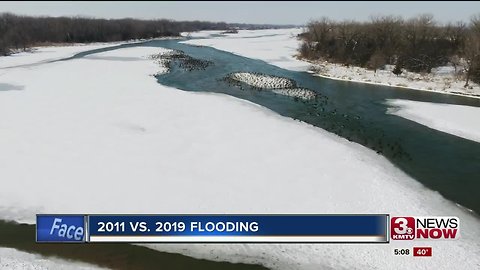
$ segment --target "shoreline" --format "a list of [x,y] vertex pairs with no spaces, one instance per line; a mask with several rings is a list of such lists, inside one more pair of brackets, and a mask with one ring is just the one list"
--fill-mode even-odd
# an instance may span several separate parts
[[[473,94],[457,92],[452,92],[433,90],[420,87],[411,86],[405,85],[393,85],[386,82],[376,82],[368,81],[357,79],[351,79],[346,78],[338,77],[333,74],[324,74],[310,70],[306,70],[305,72],[312,74],[312,75],[328,79],[349,82],[366,84],[384,86],[395,88],[409,89],[419,91],[424,91],[428,92],[448,95],[452,95],[471,98],[480,99],[480,94]],[[306,59],[301,58],[295,55],[291,56],[297,60],[301,61],[314,67],[320,66],[320,64],[312,62]],[[339,64],[327,62],[323,62],[323,65],[328,68],[340,66],[346,68],[348,68]],[[345,74],[342,76],[349,76],[349,78],[352,78],[356,76],[353,69],[349,74]],[[374,72],[362,67],[355,66],[350,67],[355,68],[363,70],[366,72]],[[425,83],[430,83],[434,84],[436,82],[430,82],[425,80],[421,80],[418,82]],[[402,77],[396,77],[400,79],[406,80],[406,78]],[[475,84],[477,86],[473,81],[471,84]],[[419,75],[421,74],[415,73]]]
[[181,36],[172,36],[160,37],[144,39],[139,39],[121,40],[117,41],[93,42],[80,43],[76,42],[72,43],[62,42],[57,43],[37,44],[27,48],[26,50],[21,50],[13,53],[9,55],[3,56],[2,57],[14,56],[21,53],[35,53],[36,49],[46,48],[71,47],[77,47],[93,45],[119,45],[126,44],[139,43],[156,40],[182,39],[185,39],[185,37],[180,35]]
[[382,83],[370,82],[358,80],[351,80],[337,77],[329,76],[317,73],[310,71],[305,71],[315,76],[321,77],[323,78],[341,81],[357,83],[376,85],[389,87],[396,88],[409,89],[419,91],[423,91],[440,94],[451,95],[480,99],[480,96],[464,94],[460,93],[448,92],[443,92],[439,91],[413,87],[392,85],[387,83]]
[[133,44],[140,44],[152,41],[158,40],[181,39],[185,38],[181,36],[176,37],[160,37],[148,39],[141,39],[121,41],[103,42],[81,43],[54,43],[44,46],[33,46],[24,51],[19,51],[6,56],[0,56],[0,70],[5,70],[15,68],[24,67],[56,61],[66,58],[73,57],[77,54],[87,51],[99,49],[103,49],[118,46]]

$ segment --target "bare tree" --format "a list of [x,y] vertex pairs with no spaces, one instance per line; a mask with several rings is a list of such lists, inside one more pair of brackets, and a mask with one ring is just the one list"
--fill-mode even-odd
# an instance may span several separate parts
[[376,73],[377,69],[384,66],[386,63],[386,59],[384,53],[379,50],[377,50],[370,58],[369,62],[368,63],[368,67],[374,70],[374,73]]
[[480,69],[480,15],[476,15],[471,18],[470,25],[470,29],[469,33],[466,38],[464,48],[464,54],[467,65],[466,68],[466,79],[465,77],[466,82],[464,87],[468,87],[470,79],[472,79],[478,82],[480,78],[478,70]]
[[465,84],[464,87],[468,87],[469,86],[469,82],[476,69],[478,69],[480,64],[480,36],[477,34],[472,34],[467,37],[464,50],[466,63],[467,63],[466,70]]
[[452,64],[454,68],[454,73],[457,74],[457,71],[458,67],[461,63],[461,59],[458,54],[454,54],[456,55],[452,55],[449,59]]

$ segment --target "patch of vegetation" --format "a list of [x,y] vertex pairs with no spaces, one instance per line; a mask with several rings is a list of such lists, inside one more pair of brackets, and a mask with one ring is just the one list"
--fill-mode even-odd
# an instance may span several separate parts
[[457,70],[461,63],[465,74],[466,88],[470,80],[480,83],[480,15],[472,17],[469,24],[461,22],[442,24],[436,23],[432,15],[421,15],[406,20],[401,17],[384,16],[374,17],[368,22],[344,21],[339,22],[324,18],[310,23],[306,26],[306,31],[299,36],[303,41],[299,49],[300,55],[304,58],[311,60],[324,60],[334,63],[340,63],[347,66],[352,65],[376,70],[387,65],[394,65],[393,74],[400,75],[404,70],[420,73],[430,73],[433,68],[450,64]]

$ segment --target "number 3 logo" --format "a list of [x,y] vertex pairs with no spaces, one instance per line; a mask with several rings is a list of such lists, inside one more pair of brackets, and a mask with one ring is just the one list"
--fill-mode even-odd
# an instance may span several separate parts
[[394,232],[395,234],[402,235],[406,234],[410,235],[414,233],[415,227],[415,219],[412,217],[397,217],[392,220],[393,233]]
[[[406,234],[409,228],[411,230],[408,226],[407,227],[408,223],[407,219],[403,218],[397,218],[394,223],[397,224],[397,228],[394,228],[395,233],[398,234]],[[411,231],[410,233],[411,235]]]

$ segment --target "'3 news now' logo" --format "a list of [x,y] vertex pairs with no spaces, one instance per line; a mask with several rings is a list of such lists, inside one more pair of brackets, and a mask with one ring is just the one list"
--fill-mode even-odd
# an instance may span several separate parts
[[417,239],[428,240],[432,239],[435,240],[439,239],[443,240],[450,239],[458,239],[459,237],[460,221],[458,217],[392,217],[390,226],[391,228],[391,240],[412,240]]

